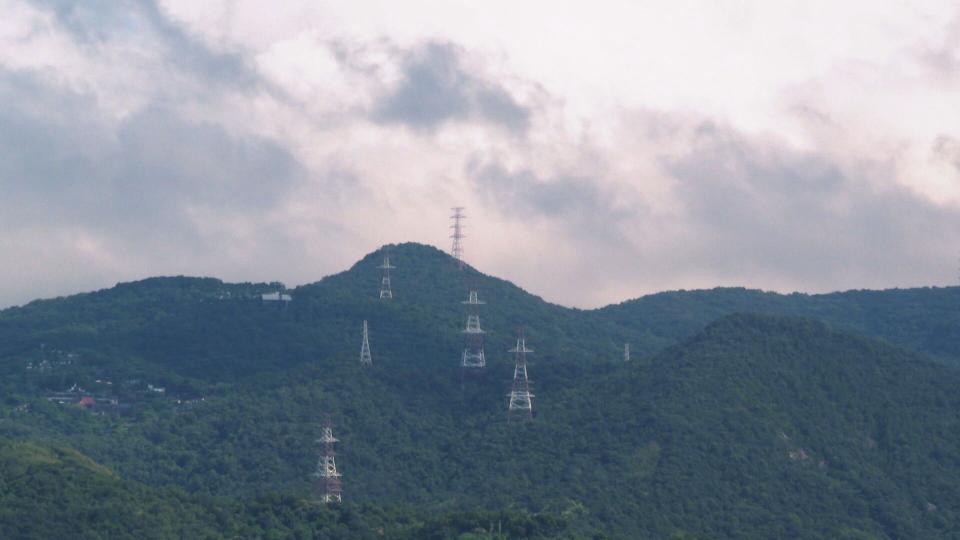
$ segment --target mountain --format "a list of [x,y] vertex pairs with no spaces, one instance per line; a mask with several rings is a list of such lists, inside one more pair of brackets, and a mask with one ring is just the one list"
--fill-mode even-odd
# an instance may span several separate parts
[[0,484],[3,504],[0,508],[0,537],[14,539],[85,538],[134,539],[194,538],[199,539],[234,538],[311,538],[321,540],[363,540],[387,537],[412,540],[453,537],[483,539],[519,537],[546,538],[563,533],[567,524],[560,518],[515,511],[489,512],[466,512],[425,515],[409,508],[386,510],[370,506],[355,507],[326,506],[291,497],[273,496],[241,501],[218,498],[192,496],[175,489],[156,489],[123,479],[73,449],[32,443],[0,442]]
[[[90,537],[87,522],[97,523],[99,537],[149,538],[172,537],[185,532],[178,524],[188,517],[183,510],[184,497],[169,493],[152,492],[149,488],[124,481],[111,471],[71,448],[36,444],[29,442],[5,442],[0,443],[0,480],[3,503],[0,507],[0,536],[7,538],[61,538]],[[209,519],[202,523],[193,522],[191,528],[201,537],[215,530],[215,520]]]
[[[259,300],[279,284],[226,284],[214,279],[156,278],[74,297],[40,301],[0,312],[1,440],[47,448],[75,449],[111,470],[108,490],[144,489],[147,495],[124,497],[133,504],[149,506],[151,497],[177,497],[183,512],[200,517],[217,501],[233,531],[250,531],[251,515],[314,527],[355,518],[354,532],[385,526],[392,537],[487,533],[496,520],[512,537],[715,538],[948,538],[957,528],[960,478],[956,351],[948,346],[954,288],[786,296],[735,289],[666,293],[592,311],[562,308],[468,267],[462,273],[447,255],[423,245],[390,246],[395,300],[377,299],[382,250],[367,256],[348,271],[288,291],[294,300],[286,304]],[[309,475],[316,461],[318,421],[328,413],[334,420],[346,503],[342,509],[309,510]],[[505,401],[513,365],[507,350],[521,324],[535,353],[529,358],[537,418],[530,424],[506,422]],[[480,289],[489,366],[480,375],[463,378],[457,367],[467,285]],[[131,408],[102,416],[42,399],[75,383],[93,393],[116,396]],[[369,320],[374,359],[372,370],[357,363],[361,321]],[[624,340],[646,354],[624,364],[620,351]]]
[[588,394],[605,396],[603,408],[590,408],[604,428],[594,435],[584,455],[606,452],[622,461],[619,480],[638,514],[649,516],[650,521],[637,523],[654,538],[672,528],[712,537],[901,538],[952,537],[960,494],[957,488],[960,427],[957,371],[878,341],[834,331],[819,322],[787,317],[732,315],[715,322],[692,339],[657,356],[651,364],[599,381]]
[[736,313],[757,313],[815,318],[852,332],[875,337],[956,365],[960,365],[960,287],[927,287],[911,289],[862,290],[820,294],[793,293],[788,295],[741,288],[719,288],[708,290],[663,292],[595,310],[594,314],[624,335],[642,334],[637,350],[643,352],[655,352],[692,335],[719,317]]
[[[368,318],[375,346],[379,340],[381,353],[400,357],[417,354],[413,349],[429,340],[431,354],[418,356],[444,366],[457,357],[465,316],[460,302],[466,299],[468,285],[477,287],[485,304],[481,315],[490,351],[504,351],[512,345],[517,327],[524,326],[531,343],[537,343],[539,357],[573,370],[589,361],[591,367],[621,360],[623,343],[630,342],[635,356],[654,354],[695,334],[715,319],[738,312],[811,317],[852,332],[874,337],[960,365],[960,287],[848,292],[819,295],[769,293],[745,289],[664,292],[595,310],[571,309],[549,303],[505,281],[479,273],[470,267],[460,272],[446,253],[420,244],[400,244],[372,252],[347,271],[289,291],[295,299],[284,308],[260,301],[260,294],[278,290],[280,283],[230,284],[211,278],[153,278],[87,294],[41,301],[0,312],[0,357],[40,361],[40,343],[51,349],[89,352],[98,364],[119,372],[134,364],[138,373],[152,370],[178,384],[182,378],[213,382],[234,381],[249,375],[299,365],[337,354],[355,354],[359,346],[360,322]],[[393,276],[394,301],[382,302],[378,299],[379,265],[386,250],[397,267]]]

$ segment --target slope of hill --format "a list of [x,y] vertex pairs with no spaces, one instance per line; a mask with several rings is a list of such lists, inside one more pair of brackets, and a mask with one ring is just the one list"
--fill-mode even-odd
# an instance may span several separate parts
[[73,449],[32,443],[0,442],[0,537],[22,539],[77,538],[91,539],[240,538],[310,538],[320,540],[333,540],[389,538],[416,540],[458,537],[479,540],[502,538],[552,538],[566,535],[567,522],[563,517],[510,510],[493,512],[474,511],[427,515],[409,507],[387,508],[365,505],[326,506],[289,496],[271,496],[241,501],[219,498],[191,496],[179,490],[156,489],[122,479]]
[[[0,313],[0,362],[6,393],[0,424],[0,438],[42,440],[73,446],[126,479],[160,490],[186,490],[190,497],[228,497],[244,516],[246,501],[273,500],[270,512],[297,512],[316,458],[316,424],[325,412],[334,415],[347,500],[385,505],[416,504],[418,512],[463,512],[517,508],[569,519],[571,535],[603,530],[615,537],[947,538],[958,525],[960,471],[956,388],[960,371],[916,353],[848,332],[868,319],[889,321],[869,327],[886,340],[922,350],[934,326],[946,319],[951,289],[874,293],[868,318],[855,292],[831,296],[830,309],[798,299],[735,289],[675,294],[592,311],[572,310],[549,304],[506,282],[467,271],[461,274],[446,255],[421,245],[393,247],[395,301],[377,300],[379,254],[372,254],[346,272],[291,291],[294,301],[284,307],[257,300],[275,284],[228,285],[211,279],[171,278],[149,280],[77,297],[40,302]],[[513,367],[506,351],[518,323],[529,328],[537,420],[529,425],[505,423],[505,402]],[[486,305],[482,320],[490,335],[486,373],[461,380],[457,364],[466,280],[477,280]],[[121,416],[98,416],[36,398],[45,390],[73,384],[126,394],[137,405]],[[729,315],[708,325],[707,318],[740,309],[748,311],[804,311],[827,318],[832,326],[806,319],[750,315]],[[370,320],[375,366],[363,371],[358,364],[359,320]],[[616,361],[624,340],[659,353],[628,364]],[[146,381],[166,385],[165,396],[143,391]],[[911,326],[898,322],[908,304],[916,315]],[[203,395],[205,400],[178,404],[173,395]],[[466,519],[471,531],[492,513]]]
[[[7,443],[0,443],[0,536],[7,538],[75,538],[81,537],[150,538],[173,537],[185,532],[181,524],[186,520],[190,521],[190,529],[196,531],[197,537],[209,537],[216,525],[213,518],[190,520],[193,509],[184,508],[183,497],[170,493],[153,492],[145,487],[124,482],[108,469],[97,464],[73,449],[29,443]],[[90,523],[97,523],[96,536],[91,536]]]
[[[40,343],[52,350],[86,353],[87,363],[119,377],[150,373],[174,386],[196,380],[211,382],[235,381],[249,375],[303,364],[337,354],[356,354],[361,320],[368,319],[380,353],[398,358],[419,357],[422,363],[435,360],[447,367],[456,359],[464,317],[460,301],[465,300],[468,283],[477,286],[486,304],[481,315],[490,350],[501,355],[511,344],[518,326],[526,327],[531,343],[537,344],[539,357],[575,370],[584,363],[603,364],[621,359],[623,342],[630,342],[636,357],[654,353],[686,339],[720,316],[744,312],[803,316],[823,320],[843,329],[871,336],[948,361],[960,362],[960,288],[935,288],[877,291],[855,291],[822,295],[782,295],[744,289],[722,289],[660,293],[596,310],[578,310],[550,304],[503,280],[481,274],[470,268],[459,272],[449,256],[434,248],[413,243],[389,247],[394,265],[395,300],[381,303],[377,297],[382,250],[369,254],[349,270],[292,290],[294,301],[284,308],[258,300],[261,293],[277,290],[278,284],[227,284],[211,278],[153,278],[87,294],[32,303],[0,312],[0,370],[12,370],[41,359]],[[47,384],[68,382],[66,376]]]
[[42,343],[50,350],[85,353],[87,363],[115,371],[154,372],[172,377],[170,384],[182,383],[181,378],[211,382],[235,381],[246,376],[300,365],[337,354],[358,353],[361,321],[368,318],[376,350],[385,358],[419,357],[417,362],[448,366],[458,358],[464,315],[460,302],[467,297],[467,283],[478,282],[486,304],[482,318],[492,352],[508,349],[519,325],[527,326],[531,339],[543,345],[541,354],[572,366],[598,357],[596,344],[618,357],[619,340],[606,335],[602,324],[581,316],[582,312],[549,304],[502,280],[484,276],[471,269],[459,272],[446,254],[426,246],[407,244],[393,248],[392,261],[399,267],[394,278],[395,300],[383,303],[377,298],[379,253],[370,254],[350,270],[290,291],[295,300],[284,306],[260,302],[259,294],[276,289],[277,284],[225,284],[218,280],[182,277],[149,279],[83,295],[37,302],[0,312],[0,356],[9,370],[12,360],[40,361]]
[[[954,390],[960,382],[959,372],[873,340],[829,330],[823,323],[793,318],[735,315],[719,320],[686,343],[658,355],[649,367],[634,369],[598,384],[593,393],[605,395],[604,406],[593,413],[605,428],[593,436],[587,453],[607,451],[625,461],[619,480],[639,514],[651,517],[641,526],[655,537],[674,528],[716,537],[923,538],[951,537],[960,517],[955,510],[960,502],[960,402]],[[638,441],[636,448],[622,447],[624,439]]]
[[318,410],[332,411],[338,423],[339,455],[348,500],[393,504],[406,501],[437,512],[512,506],[576,516],[584,531],[599,527],[615,537],[663,538],[674,533],[713,538],[764,537],[838,538],[947,538],[958,522],[960,468],[956,387],[960,380],[957,371],[875,341],[827,330],[820,322],[753,316],[732,316],[716,323],[691,340],[645,363],[632,364],[566,389],[538,389],[536,421],[529,425],[505,423],[501,378],[470,380],[464,389],[440,381],[446,374],[417,374],[436,394],[430,399],[409,391],[411,371],[382,369],[363,372],[349,363],[339,371],[311,368],[237,386],[206,406],[175,414],[158,414],[121,427],[105,419],[83,419],[91,424],[69,439],[127,475],[154,485],[182,486],[191,492],[246,497],[273,491],[305,496],[316,449],[312,445]]
[[960,287],[927,287],[910,289],[895,289],[878,291],[862,290],[820,294],[782,294],[739,288],[719,288],[708,290],[664,292],[602,308],[592,313],[619,329],[623,335],[642,334],[637,351],[654,352],[692,335],[717,318],[734,313],[755,313],[802,316],[821,320],[837,327],[865,335],[881,338],[900,346],[960,365]]

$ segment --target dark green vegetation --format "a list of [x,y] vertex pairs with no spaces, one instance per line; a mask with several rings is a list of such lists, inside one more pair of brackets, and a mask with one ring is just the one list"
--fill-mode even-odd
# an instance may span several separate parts
[[[352,538],[497,538],[551,537],[682,538],[953,538],[960,527],[960,333],[960,290],[953,288],[785,296],[741,289],[665,293],[598,310],[571,310],[543,302],[506,282],[457,268],[447,256],[432,248],[408,244],[393,248],[395,300],[377,300],[379,253],[371,254],[349,271],[291,291],[295,300],[284,308],[255,298],[268,284],[225,284],[213,279],[157,278],[84,295],[40,302],[0,312],[1,429],[0,537],[68,537],[66,525],[86,537],[251,537]],[[307,502],[319,420],[327,412],[335,422],[345,501],[343,508],[322,508]],[[518,324],[527,328],[537,419],[531,424],[506,424],[505,403],[513,365],[507,353]],[[457,365],[467,279],[479,284],[489,366],[482,375],[462,381]],[[136,404],[121,416],[98,416],[37,397],[76,384]],[[369,320],[375,366],[363,371],[357,363],[361,320]],[[635,360],[626,366],[621,359],[622,342],[631,341]],[[167,388],[164,394],[144,391],[147,383]],[[176,396],[205,401],[178,405]]]
[[72,449],[25,443],[3,442],[0,448],[0,538],[62,538],[145,539],[158,538],[275,538],[360,539],[391,538],[415,540],[434,538],[494,539],[516,537],[550,537],[563,532],[568,522],[563,518],[520,511],[486,512],[463,512],[432,515],[407,507],[386,511],[370,505],[322,506],[301,498],[276,495],[238,500],[190,495],[178,489],[153,489],[135,482],[121,480],[112,472]]

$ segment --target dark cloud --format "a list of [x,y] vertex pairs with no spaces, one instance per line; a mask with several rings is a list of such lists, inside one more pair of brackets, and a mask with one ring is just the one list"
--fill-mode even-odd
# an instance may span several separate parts
[[400,123],[415,129],[433,129],[447,122],[477,120],[488,122],[505,128],[513,132],[525,132],[530,120],[530,111],[519,103],[503,88],[466,71],[462,63],[463,50],[449,43],[431,43],[406,53],[403,63],[403,75],[399,85],[380,101],[372,113],[372,118],[378,123]]
[[[485,154],[465,165],[466,174],[480,199],[508,220],[536,222],[529,230],[569,247],[578,268],[535,273],[549,291],[564,291],[564,301],[597,302],[599,285],[609,292],[729,284],[810,290],[931,283],[953,274],[955,246],[960,242],[960,215],[954,207],[937,205],[893,183],[894,156],[859,156],[860,164],[835,161],[830,151],[805,151],[684,115],[650,111],[594,155],[573,142],[545,143],[536,168],[518,163],[523,151],[502,159]],[[182,257],[191,264],[184,272],[217,272],[234,263],[215,242],[230,235],[233,217],[270,215],[296,191],[298,198],[322,197],[329,208],[348,206],[371,179],[357,177],[350,168],[367,150],[331,152],[322,182],[308,181],[305,169],[279,142],[230,132],[193,115],[227,99],[266,95],[299,111],[310,110],[265,83],[242,55],[217,50],[170,19],[154,0],[38,0],[33,2],[51,14],[79,51],[98,65],[111,58],[122,59],[101,87],[89,80],[68,89],[73,78],[34,72],[0,72],[0,103],[13,105],[0,108],[0,224],[10,239],[23,230],[77,230],[91,231],[121,257],[139,258],[152,273],[165,271],[167,259]],[[429,133],[445,125],[478,124],[501,128],[495,135],[525,134],[544,99],[517,99],[490,74],[472,69],[468,54],[455,44],[432,42],[411,50],[398,50],[387,41],[353,47],[332,43],[331,48],[350,79],[375,87],[386,77],[381,53],[387,48],[401,68],[399,80],[371,108],[349,109],[337,123],[317,121],[327,135],[357,119]],[[286,215],[274,221],[251,219],[259,259],[249,264],[279,272],[305,251]],[[956,31],[927,58],[944,76],[955,77],[960,58]],[[643,181],[601,161],[612,155],[659,169],[654,190],[630,185]],[[960,143],[946,134],[931,147],[936,158],[960,166]],[[575,152],[576,173],[559,166],[551,172],[542,165],[547,156]],[[831,118],[812,105],[795,111],[810,122],[833,125]],[[228,232],[221,236],[198,230],[196,211]],[[226,263],[197,267],[194,253],[212,253]],[[32,282],[0,288],[0,303],[25,299],[8,291]],[[642,200],[641,193],[663,193],[666,204]],[[132,43],[145,52],[127,59],[121,51]],[[130,100],[110,110],[114,93]],[[570,291],[569,283],[586,283],[582,293]],[[156,83],[145,88],[138,81],[153,75]],[[323,231],[354,224],[326,223]],[[335,249],[328,237],[322,249]],[[8,268],[15,257],[3,255]]]
[[960,8],[952,19],[944,26],[943,38],[941,42],[921,47],[914,51],[920,66],[927,68],[932,75],[943,82],[949,84],[955,81],[960,73]]
[[114,40],[137,42],[150,38],[156,39],[167,62],[173,69],[188,72],[210,84],[218,86],[227,85],[240,88],[253,88],[262,82],[256,73],[239,54],[212,50],[196,37],[187,32],[168,18],[154,0],[86,0],[79,2],[68,0],[32,0],[32,3],[51,12],[60,26],[70,34],[81,47],[95,48]]
[[34,0],[34,4],[52,14],[59,27],[73,40],[73,45],[95,59],[111,49],[122,49],[132,43],[150,49],[149,66],[116,65],[117,71],[151,69],[156,73],[156,84],[136,100],[147,99],[136,111],[116,121],[108,98],[69,87],[46,71],[0,71],[0,102],[17,104],[0,110],[0,178],[6,194],[0,219],[9,226],[42,224],[49,227],[74,227],[102,235],[115,246],[145,252],[161,243],[195,251],[208,250],[189,213],[197,211],[210,215],[255,214],[269,210],[307,174],[287,150],[271,140],[227,133],[221,126],[189,118],[190,104],[221,99],[230,92],[250,90],[259,84],[256,75],[239,55],[214,51],[172,22],[153,0],[92,0],[88,2]]
[[[159,273],[209,273],[233,279],[274,279],[315,263],[301,244],[305,229],[291,230],[277,213],[297,192],[334,199],[349,184],[350,170],[341,166],[330,172],[330,183],[311,176],[286,147],[277,141],[234,131],[199,118],[195,112],[226,99],[265,94],[283,100],[272,87],[261,81],[240,55],[215,51],[170,20],[155,2],[120,0],[80,2],[41,0],[34,3],[49,13],[75,50],[96,64],[120,58],[103,86],[92,80],[80,82],[50,69],[0,70],[0,102],[14,105],[0,108],[0,225],[6,233],[0,243],[6,278],[0,289],[0,305],[29,300],[36,296],[89,289]],[[339,225],[319,218],[313,226],[332,237],[340,235]],[[132,46],[145,53],[127,57],[119,53]],[[139,84],[144,76],[153,77],[153,86]]]
[[145,248],[153,241],[180,243],[184,248],[204,249],[188,215],[191,208],[207,208],[216,213],[255,213],[269,210],[307,173],[287,151],[267,139],[233,136],[217,126],[187,119],[173,109],[147,108],[114,124],[99,117],[96,99],[61,88],[33,73],[0,73],[0,102],[19,104],[15,107],[0,108],[0,180],[4,191],[2,219],[7,230],[38,221],[48,225],[81,227],[101,233],[127,246]]
[[[750,137],[728,127],[708,122],[677,128],[685,122],[650,114],[648,122],[668,121],[671,129],[659,129],[639,123],[633,126],[641,134],[636,152],[656,160],[670,184],[668,211],[641,200],[640,189],[632,193],[604,189],[604,165],[597,162],[597,178],[559,173],[539,176],[524,168],[510,169],[493,160],[474,162],[467,170],[479,197],[509,220],[547,221],[553,240],[579,256],[572,267],[542,278],[537,286],[556,287],[580,279],[615,289],[651,292],[658,289],[732,285],[807,291],[930,284],[951,278],[955,248],[960,240],[960,209],[935,203],[897,185],[892,178],[894,163],[883,155],[852,166],[835,162],[826,152],[801,151],[763,137]],[[943,139],[937,147],[953,156],[954,141]],[[585,304],[596,301],[587,290],[578,296]]]
[[800,290],[927,283],[931,282],[931,269],[943,265],[959,239],[960,215],[956,208],[940,206],[895,184],[889,177],[893,164],[878,156],[875,162],[844,168],[822,153],[798,151],[774,142],[748,138],[731,129],[704,123],[693,137],[688,152],[664,161],[664,166],[678,182],[675,194],[687,210],[683,226],[692,229],[693,244],[686,247],[686,256],[693,264],[703,264],[718,276],[750,285],[773,279],[791,283]]
[[[623,276],[618,268],[626,268],[635,257],[629,236],[635,220],[647,214],[647,208],[641,203],[628,204],[603,189],[602,166],[597,163],[597,176],[592,177],[563,173],[541,176],[526,168],[511,169],[494,159],[481,160],[475,159],[467,167],[467,175],[480,198],[489,208],[494,208],[507,220],[526,223],[530,231],[543,230],[539,223],[546,222],[552,234],[549,243],[577,254],[577,268],[565,268],[548,276],[543,276],[534,286],[536,290],[553,280],[557,291],[565,289],[564,283],[590,281],[596,286]],[[596,302],[588,290],[571,292],[581,302]]]
[[509,213],[529,212],[547,218],[586,220],[601,216],[605,218],[617,213],[612,206],[612,201],[601,191],[596,178],[560,174],[549,178],[541,178],[529,169],[510,170],[496,160],[475,160],[467,165],[467,174],[474,184],[475,189],[493,203]]
[[946,135],[940,135],[935,140],[932,148],[935,159],[947,162],[951,164],[960,171],[960,140]]

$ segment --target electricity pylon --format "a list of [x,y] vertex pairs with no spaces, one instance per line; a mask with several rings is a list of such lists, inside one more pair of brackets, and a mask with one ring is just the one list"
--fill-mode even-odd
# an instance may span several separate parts
[[508,408],[508,420],[518,419],[526,421],[532,420],[532,400],[534,396],[530,391],[530,387],[527,370],[526,359],[526,354],[534,351],[526,347],[524,332],[521,328],[518,332],[517,345],[509,351],[515,353],[515,370]]
[[390,270],[397,267],[390,265],[389,254],[385,254],[383,262],[378,268],[382,269],[382,278],[380,292],[380,299],[393,299],[390,276]]
[[363,336],[360,357],[360,362],[362,366],[372,366],[372,359],[369,342],[368,331],[368,325],[366,319],[363,322]]
[[470,290],[468,300],[463,302],[469,308],[466,327],[464,331],[464,347],[461,364],[461,368],[481,368],[485,367],[485,358],[483,346],[484,332],[481,328],[479,315],[477,312],[479,306],[485,303],[479,300],[477,290]]
[[452,207],[454,214],[450,217],[454,221],[451,227],[453,230],[451,237],[453,240],[451,254],[456,261],[460,270],[464,268],[462,239],[465,237],[462,230],[466,227],[460,222],[466,218],[465,214],[463,213],[464,207]]
[[315,470],[312,476],[315,478],[315,488],[318,500],[323,503],[342,502],[341,489],[341,475],[337,470],[335,460],[335,452],[333,446],[338,440],[333,435],[331,422],[327,420],[322,430],[321,437],[315,441],[321,444],[323,449]]

